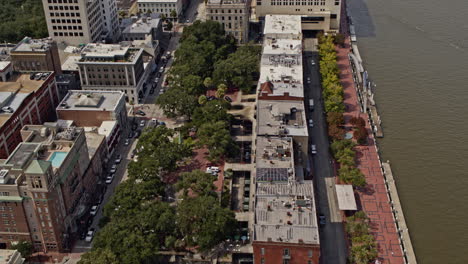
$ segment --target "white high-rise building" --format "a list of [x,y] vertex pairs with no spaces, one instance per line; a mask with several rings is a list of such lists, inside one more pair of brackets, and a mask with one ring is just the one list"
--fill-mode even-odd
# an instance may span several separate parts
[[116,0],[42,0],[49,34],[58,43],[65,43],[68,45],[76,45],[104,41],[115,41],[119,37],[119,33]]

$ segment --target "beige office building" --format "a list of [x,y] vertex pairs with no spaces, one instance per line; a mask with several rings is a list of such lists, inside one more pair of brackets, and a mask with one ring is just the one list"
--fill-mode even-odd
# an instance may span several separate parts
[[68,45],[75,45],[86,44],[92,42],[99,42],[103,40],[113,41],[117,40],[119,33],[117,11],[115,0],[42,0],[49,34],[57,43],[65,43]]
[[250,9],[250,0],[208,0],[206,3],[206,20],[211,20],[216,21],[220,23],[224,26],[226,33],[233,35],[240,43],[244,43],[248,41],[248,36]]
[[183,6],[182,0],[139,0],[137,1],[138,7],[138,12],[143,13],[157,13],[162,14],[168,18],[172,18],[171,13],[173,11],[175,11],[178,17],[180,16],[182,12]]
[[302,30],[315,30],[329,32],[338,32],[340,26],[341,0],[254,0],[252,3],[252,21],[262,21],[266,15],[300,15],[301,17]]

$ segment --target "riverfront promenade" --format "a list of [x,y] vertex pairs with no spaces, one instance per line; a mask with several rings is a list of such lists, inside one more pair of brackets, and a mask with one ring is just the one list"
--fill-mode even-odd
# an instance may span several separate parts
[[[361,113],[348,55],[351,47],[348,31],[344,30],[346,38],[344,47],[337,47],[337,60],[340,73],[340,81],[344,89],[344,101],[346,108],[344,115],[346,131],[350,131],[351,125],[349,122],[352,117],[361,117],[366,121],[366,125],[369,132],[368,144],[364,146],[357,146],[355,149],[357,153],[356,158],[357,165],[366,177],[367,187],[357,192],[358,195],[357,200],[359,209],[363,210],[368,216],[370,220],[371,232],[375,237],[378,244],[378,263],[387,264],[401,264],[405,263],[396,225],[393,216],[389,197],[388,197],[381,164],[377,150],[374,136],[371,131],[369,119],[367,114]],[[342,19],[342,29],[348,29],[346,19]]]

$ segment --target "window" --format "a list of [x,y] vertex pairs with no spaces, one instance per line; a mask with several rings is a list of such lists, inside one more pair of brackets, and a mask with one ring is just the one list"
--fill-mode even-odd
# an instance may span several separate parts
[[335,0],[335,5],[339,5],[340,3],[340,1],[339,0]]
[[263,248],[261,248],[261,255],[265,255],[265,249]]
[[312,250],[308,250],[308,257],[311,258],[312,258],[313,254],[313,251]]
[[285,248],[283,251],[283,255],[285,256],[289,256],[290,254],[290,252],[288,248]]
[[263,258],[261,258],[261,264],[265,264],[265,259]]
[[307,264],[312,264],[312,262],[313,261],[309,260],[308,259]]

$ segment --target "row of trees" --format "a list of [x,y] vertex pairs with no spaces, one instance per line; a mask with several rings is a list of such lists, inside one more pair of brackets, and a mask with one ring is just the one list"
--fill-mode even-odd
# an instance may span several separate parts
[[350,263],[363,264],[373,263],[376,259],[378,255],[377,244],[374,236],[370,232],[369,220],[366,215],[363,211],[358,211],[354,215],[347,218],[346,228],[349,238],[350,236],[351,245],[349,257]]
[[103,216],[99,224],[101,228],[96,237],[91,251],[83,255],[80,264],[100,264],[117,263],[122,264],[159,263],[161,257],[158,252],[166,250],[174,250],[183,251],[189,248],[196,248],[201,251],[207,251],[232,235],[236,226],[236,221],[233,212],[220,206],[220,202],[214,190],[213,179],[211,175],[198,171],[182,174],[182,179],[176,186],[176,190],[182,190],[183,196],[175,207],[168,201],[174,201],[175,197],[168,197],[165,190],[171,188],[160,180],[166,174],[174,172],[183,159],[191,156],[191,150],[189,146],[173,142],[174,131],[163,126],[144,131],[136,147],[138,151],[138,159],[130,163],[128,170],[128,179],[118,186],[112,198],[104,207]]
[[356,152],[352,149],[355,147],[355,143],[350,140],[345,139],[343,140],[334,140],[331,145],[331,149],[335,160],[340,163],[340,168],[338,172],[340,180],[346,183],[349,183],[357,187],[364,187],[366,184],[366,180],[363,174],[360,169],[356,168],[355,159]]
[[33,0],[2,0],[2,8],[0,8],[0,42],[7,42],[16,43],[26,36],[37,38],[48,37],[47,26],[41,1]]
[[[230,35],[226,35],[221,23],[213,21],[197,21],[192,25],[185,28],[181,38],[180,45],[175,54],[175,59],[167,78],[170,89],[158,98],[157,102],[168,117],[184,117],[188,120],[185,131],[197,131],[198,144],[208,147],[209,153],[208,159],[215,162],[223,158],[225,154],[236,155],[239,149],[231,137],[229,127],[233,117],[226,112],[230,107],[229,103],[223,99],[229,87],[239,88],[245,91],[250,90],[252,80],[259,70],[260,48],[252,45],[237,47],[235,39]],[[216,95],[219,100],[209,100],[206,96],[207,90],[217,88]],[[183,135],[188,137],[188,132]]]

